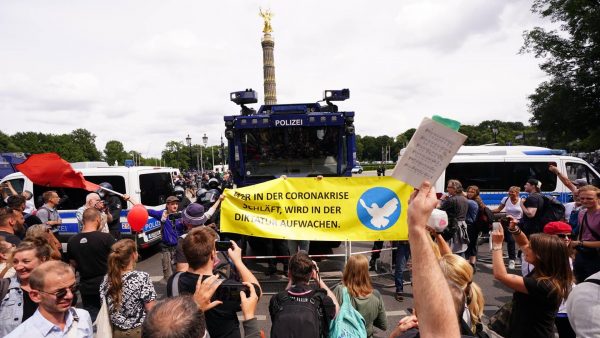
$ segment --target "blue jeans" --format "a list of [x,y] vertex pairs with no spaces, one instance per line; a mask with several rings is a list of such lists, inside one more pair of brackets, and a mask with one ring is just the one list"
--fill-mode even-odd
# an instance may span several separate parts
[[403,274],[406,270],[407,262],[410,256],[410,247],[408,241],[400,241],[396,242],[395,241],[396,251],[395,281],[396,293],[400,293],[403,292],[404,278]]

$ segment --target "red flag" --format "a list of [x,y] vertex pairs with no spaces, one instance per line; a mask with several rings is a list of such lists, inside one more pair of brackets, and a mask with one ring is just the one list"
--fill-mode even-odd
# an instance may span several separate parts
[[95,191],[99,189],[99,185],[93,183],[85,180],[81,172],[77,172],[72,168],[70,164],[61,158],[55,153],[33,154],[24,162],[15,167],[35,184],[43,186],[69,188],[80,188],[89,191]]

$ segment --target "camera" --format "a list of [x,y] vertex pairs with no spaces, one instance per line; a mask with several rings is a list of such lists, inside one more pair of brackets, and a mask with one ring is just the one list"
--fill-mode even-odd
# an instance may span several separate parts
[[241,301],[240,295],[240,291],[244,291],[246,297],[250,297],[250,292],[249,287],[239,282],[229,280],[225,280],[224,282],[220,284],[216,291],[211,299],[211,301],[219,300],[225,303],[228,302],[239,304]]
[[508,227],[510,223],[510,218],[506,217],[502,217],[500,220],[501,225],[504,227]]
[[182,213],[180,212],[176,212],[178,213],[173,213],[168,215],[168,219],[172,222],[174,223],[176,220],[182,218]]

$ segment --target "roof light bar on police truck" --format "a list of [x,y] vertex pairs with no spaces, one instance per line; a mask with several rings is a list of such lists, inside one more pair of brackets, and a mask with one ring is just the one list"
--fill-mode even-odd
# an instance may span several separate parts
[[325,90],[323,100],[328,101],[343,101],[350,98],[350,92],[348,88],[345,89],[339,90]]
[[253,115],[256,111],[252,108],[246,107],[245,104],[250,104],[258,102],[258,97],[257,92],[249,88],[244,91],[239,91],[230,93],[230,100],[237,104],[241,106],[241,111],[243,115]]

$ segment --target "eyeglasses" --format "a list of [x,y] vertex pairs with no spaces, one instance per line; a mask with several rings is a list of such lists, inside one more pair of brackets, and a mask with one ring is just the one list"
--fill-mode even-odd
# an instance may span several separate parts
[[79,285],[76,283],[68,287],[60,289],[54,292],[47,292],[42,290],[38,290],[39,292],[55,296],[57,299],[61,299],[65,298],[69,290],[70,290],[72,294],[74,294],[78,291]]
[[571,234],[557,234],[558,237],[562,239],[568,239],[566,238],[570,239],[571,238]]
[[581,197],[578,198],[581,200],[593,200],[596,198]]

